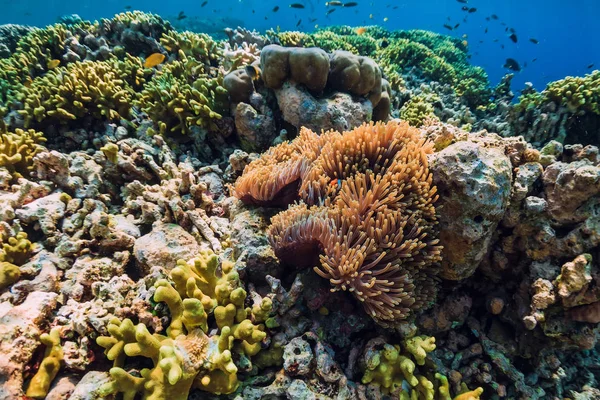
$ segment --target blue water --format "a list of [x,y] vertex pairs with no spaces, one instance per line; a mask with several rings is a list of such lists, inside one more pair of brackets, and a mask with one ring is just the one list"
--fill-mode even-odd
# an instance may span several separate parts
[[[379,24],[389,29],[425,29],[461,37],[466,34],[472,56],[471,62],[486,69],[493,84],[507,72],[502,66],[508,56],[515,59],[522,65],[528,64],[513,80],[513,89],[521,89],[526,81],[532,82],[536,88],[543,89],[548,82],[570,75],[582,75],[600,66],[600,45],[598,25],[600,18],[600,0],[503,0],[469,0],[468,4],[462,4],[455,0],[416,0],[402,1],[384,0],[374,1],[358,0],[359,5],[352,8],[338,8],[327,17],[325,0],[208,0],[206,7],[199,7],[204,0],[186,1],[152,1],[82,0],[77,2],[61,1],[26,1],[0,0],[0,24],[13,23],[42,26],[53,23],[61,16],[75,13],[86,19],[109,17],[124,10],[125,6],[144,11],[157,13],[168,19],[173,19],[182,10],[186,15],[217,20],[223,18],[241,20],[247,28],[262,31],[279,26],[283,30],[313,31],[315,26]],[[506,26],[515,29],[519,43],[512,43],[505,31]],[[299,10],[288,7],[293,2],[305,3],[306,8]],[[475,7],[478,11],[469,14],[461,10],[462,6]],[[451,32],[443,27],[445,23],[461,25]],[[499,20],[485,21],[492,14],[498,15]],[[532,37],[540,41],[537,45],[528,40]],[[275,6],[281,7],[277,13],[271,12]],[[318,18],[312,23],[308,23],[310,18]],[[593,69],[586,67],[594,63]],[[296,28],[299,19],[302,23]],[[462,21],[467,15],[467,22]]]

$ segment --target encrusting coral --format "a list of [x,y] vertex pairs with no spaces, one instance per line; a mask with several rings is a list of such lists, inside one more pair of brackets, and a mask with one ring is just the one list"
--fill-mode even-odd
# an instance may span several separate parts
[[[246,293],[232,262],[219,260],[215,254],[205,250],[198,257],[187,262],[180,260],[169,276],[173,282],[163,279],[156,282],[155,302],[166,302],[171,314],[171,322],[164,335],[157,333],[151,334],[143,323],[135,325],[130,319],[119,320],[115,318],[108,325],[109,336],[102,336],[97,339],[98,344],[106,349],[105,353],[108,359],[114,361],[114,367],[109,371],[113,380],[101,389],[104,396],[122,392],[126,399],[132,399],[139,393],[147,400],[187,399],[191,387],[215,393],[230,393],[238,387],[237,373],[238,369],[233,360],[242,357],[250,358],[261,350],[260,342],[266,337],[262,323],[267,317],[271,306],[270,298],[263,299],[260,307],[244,308]],[[140,378],[124,370],[126,358],[136,356],[150,357],[154,364],[153,369],[142,369]],[[218,330],[212,335],[212,317]]]
[[299,197],[304,201],[273,217],[269,235],[276,254],[284,262],[303,267],[314,265],[320,252],[320,265],[314,268],[319,275],[329,280],[333,290],[348,290],[361,302],[366,312],[384,326],[405,318],[412,312],[428,307],[435,298],[437,287],[436,277],[441,250],[435,232],[437,220],[433,204],[437,198],[426,157],[432,150],[432,145],[419,137],[419,132],[404,123],[390,122],[365,125],[346,133],[328,132],[319,136],[305,129],[291,144],[281,144],[250,164],[236,184],[233,194],[247,203],[284,205]]

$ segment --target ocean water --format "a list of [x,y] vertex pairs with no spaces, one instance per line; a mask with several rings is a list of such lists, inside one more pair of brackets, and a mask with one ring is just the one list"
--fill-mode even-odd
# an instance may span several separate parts
[[[181,10],[189,17],[197,17],[210,20],[220,27],[238,23],[249,29],[264,31],[278,26],[283,30],[314,31],[316,26],[341,25],[357,26],[378,24],[390,29],[424,29],[460,37],[466,36],[472,57],[471,62],[484,68],[490,76],[490,80],[494,85],[507,71],[503,66],[507,57],[515,59],[524,67],[513,79],[513,88],[518,90],[529,81],[540,91],[547,83],[571,75],[583,75],[593,69],[590,65],[600,66],[600,41],[598,37],[598,20],[600,16],[600,2],[596,0],[508,0],[504,1],[470,0],[466,4],[453,0],[414,0],[404,1],[382,0],[359,0],[356,7],[338,10],[326,16],[326,0],[299,0],[307,6],[302,10],[288,7],[295,0],[210,0],[202,7],[203,0],[189,1],[119,1],[115,0],[99,1],[84,0],[80,1],[19,1],[5,0],[0,3],[0,24],[10,23],[43,26],[56,22],[63,15],[77,14],[84,19],[108,18],[128,8],[155,13],[174,21]],[[505,28],[514,28],[519,42],[513,44]],[[443,27],[445,23],[461,25],[451,32]],[[461,10],[464,5],[478,10],[472,14]],[[497,14],[498,20],[486,20],[491,14]],[[540,44],[532,44],[530,37],[538,40]],[[271,11],[278,5],[278,12]]]

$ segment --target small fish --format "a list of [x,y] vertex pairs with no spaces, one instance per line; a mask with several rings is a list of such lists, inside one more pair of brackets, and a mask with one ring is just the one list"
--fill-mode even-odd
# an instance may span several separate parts
[[512,33],[516,33],[516,30],[513,28],[509,28],[509,31]]
[[360,27],[356,29],[355,32],[357,35],[361,35],[367,32],[367,29],[364,27]]
[[458,23],[454,25],[453,29],[457,29],[460,25],[460,23]]
[[503,66],[503,67],[516,72],[520,71],[521,69],[517,61],[511,58],[507,58],[505,63]]
[[299,27],[302,21],[302,19],[299,19],[296,25],[296,27]]
[[467,47],[468,45],[468,41],[467,40],[463,40],[462,42],[463,46]]
[[374,18],[373,14],[370,14],[369,17],[369,19],[373,19]]
[[160,53],[154,53],[149,56],[146,59],[144,63],[144,67],[147,68],[152,68],[162,63],[165,59],[165,55]]
[[468,37],[468,35],[467,34],[463,34],[462,37],[463,39],[467,39]]
[[506,47],[502,44],[501,47],[503,49]]
[[208,1],[204,1],[201,5],[201,7],[203,7],[207,5],[208,3]]
[[60,60],[56,59],[53,59],[47,62],[47,68],[51,70],[59,66],[60,64]]
[[497,42],[500,40],[498,39],[494,39],[493,42]]
[[394,10],[400,8],[398,6],[394,6],[392,9]]
[[[537,61],[537,58],[533,58],[535,59],[532,59],[532,63],[533,62]],[[593,67],[593,64],[592,65]]]
[[469,9],[469,7],[465,6],[464,6],[460,9],[463,11],[468,11]]
[[488,29],[486,26],[484,33],[487,34],[488,33]]
[[245,67],[245,71],[248,76],[254,80],[258,80],[260,78],[261,72],[260,68],[256,66],[252,65],[246,65]]
[[466,0],[457,0],[458,2],[463,4],[467,4],[469,2]]
[[497,15],[493,14],[489,17],[491,17],[491,19],[496,20],[500,19],[499,18]]
[[477,11],[477,8],[469,8],[468,12],[471,13],[473,13]]
[[486,17],[485,20],[489,22],[490,21],[490,17]]
[[132,8],[132,6],[131,5],[127,5],[123,8],[126,10],[131,10]]
[[314,28],[317,29],[319,28],[319,25],[317,24],[315,24]]
[[311,24],[315,22],[317,19],[318,18],[311,18],[310,20],[309,18],[309,23],[311,23]]
[[176,19],[179,21],[179,20],[183,20],[184,19],[188,17],[184,14],[184,11],[180,11]]
[[358,3],[356,2],[348,2],[343,4],[343,7],[353,7],[358,5]]
[[386,22],[389,20],[388,17],[384,17],[383,21]]
[[517,35],[514,33],[512,33],[509,37],[511,41],[513,41],[515,43],[519,42],[518,41]]
[[332,13],[337,9],[333,8],[331,9],[329,9],[326,13],[326,15],[328,15]]
[[293,3],[289,5],[290,8],[303,9],[306,7],[303,4],[299,3]]
[[252,13],[255,14],[255,10],[253,8]]
[[279,6],[275,6],[272,11],[272,12],[276,12],[281,8]]
[[594,67],[594,66],[593,62],[591,65],[590,63],[587,67],[587,69],[590,69]]
[[341,1],[333,0],[335,1],[326,2],[325,5],[328,6],[343,6],[343,3]]
[[453,27],[447,24],[444,24],[443,27],[447,29],[452,31],[453,29]]
[[538,43],[539,45],[539,41],[538,40],[534,38],[530,38],[529,41],[532,43],[537,45]]

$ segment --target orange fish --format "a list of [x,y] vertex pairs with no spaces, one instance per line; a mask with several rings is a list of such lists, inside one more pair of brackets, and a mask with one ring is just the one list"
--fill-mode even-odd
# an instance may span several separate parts
[[367,29],[364,27],[360,27],[355,30],[356,34],[361,35],[367,32]]
[[165,55],[164,55],[160,53],[154,53],[152,54],[146,58],[144,65],[145,68],[152,68],[162,63],[165,59]]
[[467,46],[468,44],[467,40],[463,40],[462,43],[464,46]]

